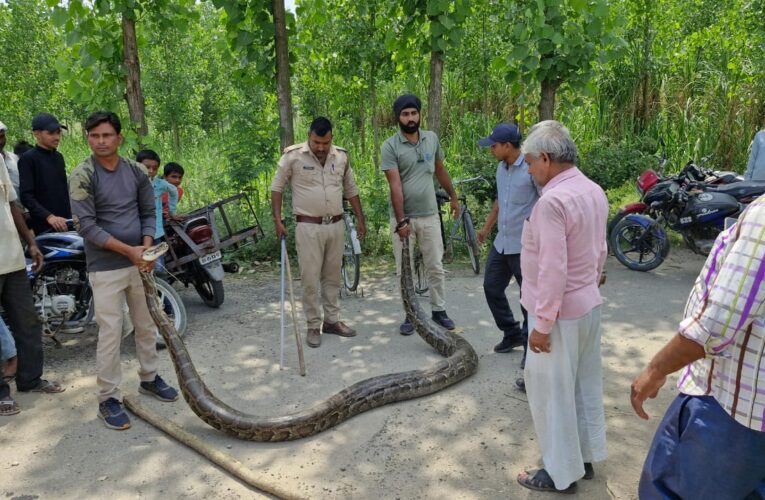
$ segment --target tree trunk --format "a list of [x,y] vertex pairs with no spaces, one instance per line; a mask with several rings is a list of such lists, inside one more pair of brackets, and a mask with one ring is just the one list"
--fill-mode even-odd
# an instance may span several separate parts
[[380,158],[380,144],[379,127],[377,121],[377,88],[376,84],[377,70],[377,65],[376,61],[373,61],[370,76],[370,93],[371,121],[373,136],[373,160],[376,173],[379,168]]
[[288,39],[286,29],[286,18],[284,0],[273,0],[273,15],[275,30],[275,40],[277,87],[277,98],[280,121],[280,140],[282,149],[294,143],[294,136],[291,95],[290,72],[288,54]]
[[554,119],[555,98],[557,89],[560,85],[560,82],[546,79],[541,82],[541,92],[539,106],[538,108],[540,121]]
[[430,82],[428,96],[428,128],[440,136],[441,132],[442,89],[443,63],[443,52],[439,51],[432,51],[430,65]]
[[173,142],[174,150],[176,157],[181,157],[180,146],[181,148],[180,141],[180,136],[178,120],[174,117],[173,117],[171,125],[173,137]]
[[124,63],[126,70],[126,97],[130,118],[139,136],[139,145],[143,136],[147,135],[148,129],[145,118],[145,104],[141,89],[140,68],[136,37],[135,20],[132,16],[133,14],[123,13],[122,18],[123,46]]

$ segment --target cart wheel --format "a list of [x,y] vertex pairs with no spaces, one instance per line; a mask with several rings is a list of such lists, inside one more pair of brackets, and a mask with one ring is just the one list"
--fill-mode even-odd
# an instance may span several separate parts
[[207,306],[213,308],[218,308],[224,301],[224,295],[223,282],[219,280],[206,280],[204,281],[195,281],[194,286],[197,292]]

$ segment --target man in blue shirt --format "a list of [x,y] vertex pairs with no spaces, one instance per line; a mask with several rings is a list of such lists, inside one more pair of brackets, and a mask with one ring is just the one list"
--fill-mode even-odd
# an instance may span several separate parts
[[746,170],[744,176],[745,180],[761,181],[765,180],[765,130],[760,130],[754,137],[751,147],[750,154]]
[[489,253],[485,269],[483,287],[488,304],[497,326],[504,334],[502,341],[493,348],[496,353],[508,353],[514,348],[522,345],[524,349],[522,367],[525,363],[525,357],[528,334],[527,311],[521,307],[524,319],[522,327],[514,317],[505,293],[510,281],[514,277],[520,289],[522,281],[520,260],[522,231],[524,222],[530,215],[533,207],[539,197],[539,189],[528,172],[528,166],[520,150],[521,134],[516,125],[500,123],[493,130],[489,137],[479,140],[478,144],[483,147],[489,147],[492,154],[499,162],[496,173],[497,195],[493,208],[478,236],[479,243],[483,244],[495,223],[498,223],[498,232]]

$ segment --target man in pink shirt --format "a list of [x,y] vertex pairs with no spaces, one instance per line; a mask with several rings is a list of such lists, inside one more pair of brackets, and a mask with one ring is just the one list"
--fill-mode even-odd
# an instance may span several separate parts
[[524,373],[530,409],[544,464],[544,469],[519,474],[518,481],[523,487],[543,491],[573,493],[579,478],[591,479],[594,475],[592,462],[604,460],[607,456],[602,386],[600,312],[602,301],[599,291],[603,267],[607,254],[605,229],[609,205],[603,190],[576,167],[577,149],[566,127],[557,121],[542,121],[534,126],[522,147],[531,174],[543,191],[523,229],[521,259],[523,280],[520,303],[528,310],[529,331],[528,356]]

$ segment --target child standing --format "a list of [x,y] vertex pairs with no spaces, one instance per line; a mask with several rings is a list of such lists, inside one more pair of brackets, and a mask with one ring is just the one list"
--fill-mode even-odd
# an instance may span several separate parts
[[[177,201],[180,202],[182,198],[184,191],[180,185],[182,181],[185,172],[182,166],[175,162],[169,162],[164,167],[164,180],[176,187],[178,195]],[[169,207],[169,193],[163,193],[161,197],[162,201],[163,216],[170,216]]]
[[155,244],[163,240],[165,234],[163,222],[165,218],[159,215],[163,214],[162,197],[165,193],[168,197],[168,214],[170,218],[175,216],[177,203],[179,199],[177,188],[165,180],[157,176],[158,169],[160,164],[160,157],[155,151],[147,149],[139,152],[136,158],[136,161],[143,164],[147,168],[154,190],[157,219],[157,225],[154,240]]

